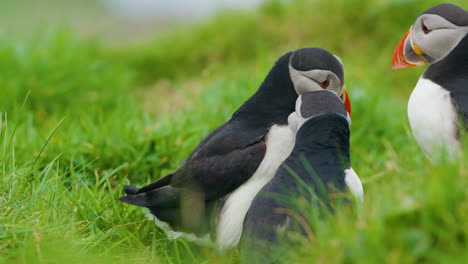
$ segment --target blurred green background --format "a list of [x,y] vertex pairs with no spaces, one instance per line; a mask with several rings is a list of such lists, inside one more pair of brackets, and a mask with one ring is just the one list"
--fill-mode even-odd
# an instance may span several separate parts
[[[359,219],[344,213],[335,223],[325,223],[317,233],[317,241],[307,244],[293,256],[284,256],[288,263],[419,263],[465,263],[468,259],[467,237],[468,229],[468,176],[463,164],[450,163],[430,164],[413,139],[406,116],[407,100],[424,67],[392,72],[390,62],[395,46],[419,14],[440,1],[426,0],[371,0],[211,1],[104,0],[100,1],[19,0],[0,0],[0,263],[7,263],[215,263],[227,263],[232,259],[181,241],[168,241],[141,210],[118,202],[123,184],[142,185],[164,175],[177,167],[203,137],[226,120],[258,87],[277,58],[288,51],[304,47],[322,47],[341,57],[345,66],[345,80],[353,105],[352,164],[364,183],[366,202]],[[467,9],[468,1],[451,1]]]

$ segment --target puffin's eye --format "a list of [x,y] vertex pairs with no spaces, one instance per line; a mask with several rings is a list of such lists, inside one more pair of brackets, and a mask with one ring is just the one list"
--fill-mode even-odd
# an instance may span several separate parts
[[423,22],[422,24],[422,32],[423,30],[424,34],[427,34],[431,32],[433,30],[428,29],[427,27]]
[[328,76],[326,80],[320,83],[321,87],[323,87],[325,89],[329,87],[330,83],[330,76]]

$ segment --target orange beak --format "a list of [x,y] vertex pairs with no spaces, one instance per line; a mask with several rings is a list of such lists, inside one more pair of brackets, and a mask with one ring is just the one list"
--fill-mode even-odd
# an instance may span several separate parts
[[343,92],[341,96],[340,96],[344,104],[346,109],[350,116],[351,116],[351,103],[348,92],[347,91],[345,87],[343,87]]
[[427,63],[427,60],[423,57],[424,53],[419,46],[412,43],[411,36],[412,26],[409,30],[400,41],[395,50],[392,60],[392,69],[397,70],[410,67],[422,65]]

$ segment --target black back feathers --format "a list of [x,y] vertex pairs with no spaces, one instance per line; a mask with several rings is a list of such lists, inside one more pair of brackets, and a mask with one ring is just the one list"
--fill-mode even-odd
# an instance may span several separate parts
[[342,115],[334,113],[326,113],[310,119],[298,130],[294,150],[278,170],[275,176],[257,195],[253,201],[245,220],[241,249],[241,257],[244,263],[276,263],[283,257],[285,252],[294,249],[287,247],[295,244],[295,238],[307,234],[306,229],[310,226],[305,215],[313,215],[320,216],[338,196],[332,195],[335,191],[340,192],[345,190],[345,174],[344,170],[350,167],[349,152],[349,130],[347,121]]
[[305,93],[301,95],[300,115],[304,118],[308,118],[322,114],[327,113],[336,113],[340,114],[345,117],[347,116],[347,112],[341,99],[334,93],[326,90],[317,91]]

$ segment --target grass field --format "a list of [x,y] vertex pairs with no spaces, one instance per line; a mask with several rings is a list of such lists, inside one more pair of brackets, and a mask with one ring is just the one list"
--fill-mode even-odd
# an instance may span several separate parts
[[[468,260],[468,172],[461,162],[431,164],[418,147],[410,131],[406,115],[407,98],[424,68],[416,68],[393,72],[390,65],[393,49],[419,13],[438,2],[433,0],[327,1],[290,1],[272,1],[251,12],[226,12],[200,24],[180,28],[156,39],[135,45],[111,48],[97,40],[85,40],[60,26],[46,27],[29,37],[20,39],[0,38],[0,263],[225,263],[230,259],[182,241],[168,241],[140,209],[117,202],[124,184],[143,185],[175,169],[203,137],[227,119],[257,88],[276,59],[287,51],[303,47],[323,47],[340,56],[345,64],[345,80],[353,105],[353,116],[351,148],[353,167],[363,180],[366,201],[359,218],[340,213],[335,223],[323,223],[315,235],[317,239],[299,249],[296,256],[287,256],[289,263],[464,263]],[[452,1],[467,8],[467,1]]]

